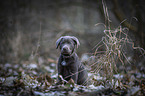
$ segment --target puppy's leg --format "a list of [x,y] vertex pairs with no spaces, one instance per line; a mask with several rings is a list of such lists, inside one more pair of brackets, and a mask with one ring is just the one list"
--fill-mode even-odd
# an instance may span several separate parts
[[75,84],[77,84],[78,76],[78,68],[77,67],[73,67],[71,71],[72,79],[73,79]]
[[61,64],[62,60],[61,59],[63,58],[60,57],[58,61],[57,67],[58,73],[57,84],[61,83],[62,80],[61,79],[59,76],[60,75],[62,75],[62,68]]
[[87,78],[88,80],[88,75],[87,71],[84,66],[84,65],[81,64],[81,66],[79,68],[78,80],[78,84],[81,85],[88,85],[89,84]]

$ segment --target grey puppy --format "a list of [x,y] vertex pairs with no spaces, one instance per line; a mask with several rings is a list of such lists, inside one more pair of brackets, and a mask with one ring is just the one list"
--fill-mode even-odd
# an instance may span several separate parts
[[57,70],[58,68],[58,83],[62,82],[61,81],[61,78],[59,76],[60,74],[66,81],[70,81],[68,80],[73,79],[75,84],[81,85],[85,85],[87,84],[87,80],[88,74],[85,68],[84,69],[84,65],[79,61],[79,58],[75,52],[76,48],[78,48],[78,47],[80,44],[77,38],[73,36],[63,36],[59,38],[56,42],[56,48],[58,48],[59,46],[61,53],[58,61]]

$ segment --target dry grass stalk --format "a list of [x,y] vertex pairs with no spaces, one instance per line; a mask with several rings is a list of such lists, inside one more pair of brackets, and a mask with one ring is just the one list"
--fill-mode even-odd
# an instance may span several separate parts
[[[139,47],[135,47],[134,44],[127,34],[128,30],[129,32],[128,28],[122,28],[121,25],[117,28],[115,30],[111,30],[110,28],[110,24],[111,20],[110,21],[106,5],[105,4],[102,0],[103,7],[104,11],[105,19],[105,25],[104,23],[105,28],[104,33],[105,35],[99,43],[99,44],[96,45],[96,49],[94,55],[97,59],[95,59],[94,63],[91,64],[92,71],[94,74],[98,74],[98,72],[103,71],[103,77],[107,78],[106,79],[111,81],[113,78],[114,73],[118,73],[117,70],[117,63],[120,62],[121,62],[122,66],[124,66],[124,59],[126,59],[127,60],[129,64],[131,64],[127,58],[127,57],[124,52],[125,46],[132,45],[133,50],[134,49],[140,49],[143,55],[145,54],[145,50],[144,49]],[[97,51],[102,48],[102,49],[106,48],[105,49],[104,51]],[[125,22],[125,20],[122,22],[121,23]],[[96,25],[98,25],[97,23]]]

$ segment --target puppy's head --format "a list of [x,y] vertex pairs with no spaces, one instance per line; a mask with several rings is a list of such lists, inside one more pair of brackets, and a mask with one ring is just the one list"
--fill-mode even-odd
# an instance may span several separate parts
[[70,56],[75,50],[76,47],[77,49],[80,44],[77,38],[73,36],[63,36],[59,38],[56,42],[56,48],[58,48],[59,47],[61,51],[61,54],[65,56]]

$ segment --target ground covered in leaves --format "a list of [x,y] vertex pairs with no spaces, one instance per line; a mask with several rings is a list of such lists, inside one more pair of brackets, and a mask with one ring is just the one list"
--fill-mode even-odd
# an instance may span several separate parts
[[57,75],[56,65],[56,61],[55,60],[47,59],[49,60],[44,60],[41,58],[39,58],[39,62],[30,62],[23,62],[20,64],[10,64],[8,63],[4,64],[0,64],[0,96],[51,96],[62,96],[64,95],[69,96],[73,96],[77,95],[84,96],[93,95],[91,96],[98,95],[98,96],[105,95],[128,95],[128,96],[132,95],[137,96],[135,95],[145,96],[145,68],[141,65],[139,65],[135,68],[131,67],[133,66],[128,66],[127,69],[128,69],[126,73],[125,72],[121,72],[113,75],[113,77],[111,80],[107,80],[106,78],[101,76],[99,72],[98,71],[98,74],[91,73],[89,70],[89,76],[88,81],[92,82],[91,83],[90,85],[86,86],[77,85],[72,82],[71,81],[64,85],[65,84],[60,85],[56,85]]

